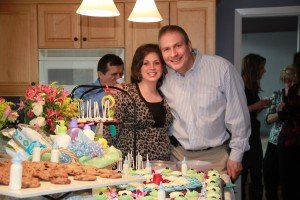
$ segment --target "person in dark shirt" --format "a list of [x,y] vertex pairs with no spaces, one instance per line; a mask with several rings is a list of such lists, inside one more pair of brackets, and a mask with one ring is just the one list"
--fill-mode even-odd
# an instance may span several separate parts
[[265,99],[260,99],[258,95],[260,91],[260,81],[264,73],[266,72],[265,67],[266,59],[260,55],[254,54],[249,54],[243,58],[242,73],[242,77],[244,81],[245,85],[245,93],[246,95],[248,108],[250,113],[251,123],[251,134],[249,140],[250,150],[245,153],[242,162],[243,167],[242,176],[242,199],[246,199],[245,190],[247,179],[248,173],[250,173],[251,181],[249,194],[251,194],[249,199],[257,200],[261,200],[263,194],[262,175],[263,153],[260,135],[260,122],[257,118],[257,113],[271,104],[271,100]]
[[282,188],[283,200],[293,200],[300,199],[299,185],[300,175],[299,171],[300,167],[300,84],[299,80],[300,76],[300,51],[294,55],[294,66],[296,67],[297,71],[298,82],[291,87],[289,91],[285,105],[282,109],[282,111],[278,112],[278,116],[281,121],[283,121],[283,126],[279,134],[278,141],[279,172],[280,176],[280,180],[282,184]]
[[268,144],[264,158],[263,165],[263,177],[266,194],[266,200],[276,200],[280,199],[279,196],[278,191],[280,183],[279,171],[278,148],[278,137],[283,125],[283,122],[279,120],[278,114],[282,109],[285,104],[288,94],[289,88],[297,82],[296,69],[293,65],[288,65],[282,70],[280,75],[280,79],[284,84],[284,88],[281,90],[274,91],[271,98],[272,100],[272,105],[268,108],[267,112],[266,119],[267,124],[272,124],[272,127],[270,131]]

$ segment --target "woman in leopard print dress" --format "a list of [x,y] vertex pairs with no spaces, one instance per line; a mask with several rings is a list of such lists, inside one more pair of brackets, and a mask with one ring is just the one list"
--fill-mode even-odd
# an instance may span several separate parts
[[162,83],[166,71],[166,67],[159,48],[158,45],[152,44],[146,44],[141,46],[137,49],[133,58],[131,69],[132,74],[131,79],[132,84],[123,85],[123,89],[129,94],[122,93],[120,92],[114,95],[116,101],[115,110],[116,117],[120,122],[117,127],[117,136],[113,138],[106,133],[105,136],[112,144],[122,151],[123,155],[127,155],[128,152],[134,151],[134,140],[136,140],[136,150],[143,156],[144,160],[148,154],[150,160],[170,160],[171,147],[169,138],[167,132],[170,125],[173,119],[168,105],[162,94],[158,89]]

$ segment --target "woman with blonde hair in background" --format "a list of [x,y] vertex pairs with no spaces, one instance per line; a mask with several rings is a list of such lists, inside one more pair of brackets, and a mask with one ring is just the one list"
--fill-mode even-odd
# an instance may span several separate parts
[[293,65],[288,65],[282,70],[280,76],[280,80],[284,83],[284,87],[282,90],[274,91],[271,98],[272,102],[271,106],[267,110],[266,120],[267,124],[272,124],[272,127],[270,131],[269,139],[264,159],[263,164],[263,173],[264,183],[266,194],[267,200],[276,200],[280,199],[278,195],[278,189],[280,184],[279,175],[278,177],[279,171],[278,148],[277,147],[278,140],[278,136],[282,128],[283,122],[279,120],[278,114],[282,109],[285,104],[288,94],[289,88],[297,82],[296,69]]
[[280,179],[282,187],[283,200],[296,200],[300,199],[299,184],[300,175],[299,171],[300,167],[300,84],[299,80],[300,76],[300,51],[294,55],[294,61],[293,63],[296,68],[297,72],[298,82],[289,88],[289,90],[285,104],[282,109],[283,110],[278,112],[279,120],[283,121],[283,125],[278,137],[278,149],[279,167],[279,171]]

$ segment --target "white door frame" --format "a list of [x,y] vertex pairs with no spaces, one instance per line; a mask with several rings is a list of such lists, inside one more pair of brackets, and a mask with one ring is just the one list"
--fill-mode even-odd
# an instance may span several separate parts
[[298,16],[298,24],[297,45],[297,50],[299,51],[300,36],[299,31],[300,33],[300,6],[288,6],[284,7],[273,7],[253,8],[239,9],[235,9],[235,18],[234,39],[234,64],[239,70],[241,69],[242,51],[242,18],[246,18],[265,17],[286,16]]

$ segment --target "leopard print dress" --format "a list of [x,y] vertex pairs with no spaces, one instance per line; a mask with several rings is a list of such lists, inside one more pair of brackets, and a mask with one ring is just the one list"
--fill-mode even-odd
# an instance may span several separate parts
[[[149,160],[170,160],[171,151],[171,147],[170,142],[167,131],[172,122],[173,118],[171,114],[170,109],[165,99],[163,99],[163,105],[166,110],[165,122],[163,126],[159,127],[154,126],[155,122],[154,118],[151,112],[147,106],[145,100],[140,95],[139,89],[137,84],[129,84],[125,85],[123,89],[128,92],[128,95],[122,92],[120,92],[114,95],[116,102],[115,109],[115,113],[116,117],[121,123],[117,125],[117,137],[112,138],[110,134],[105,131],[103,136],[116,147],[122,151],[123,155],[127,155],[128,153],[133,151],[134,141],[134,128],[135,126],[136,138],[136,146],[137,152],[141,154],[145,159],[148,153]],[[136,111],[134,108],[136,105]]]

